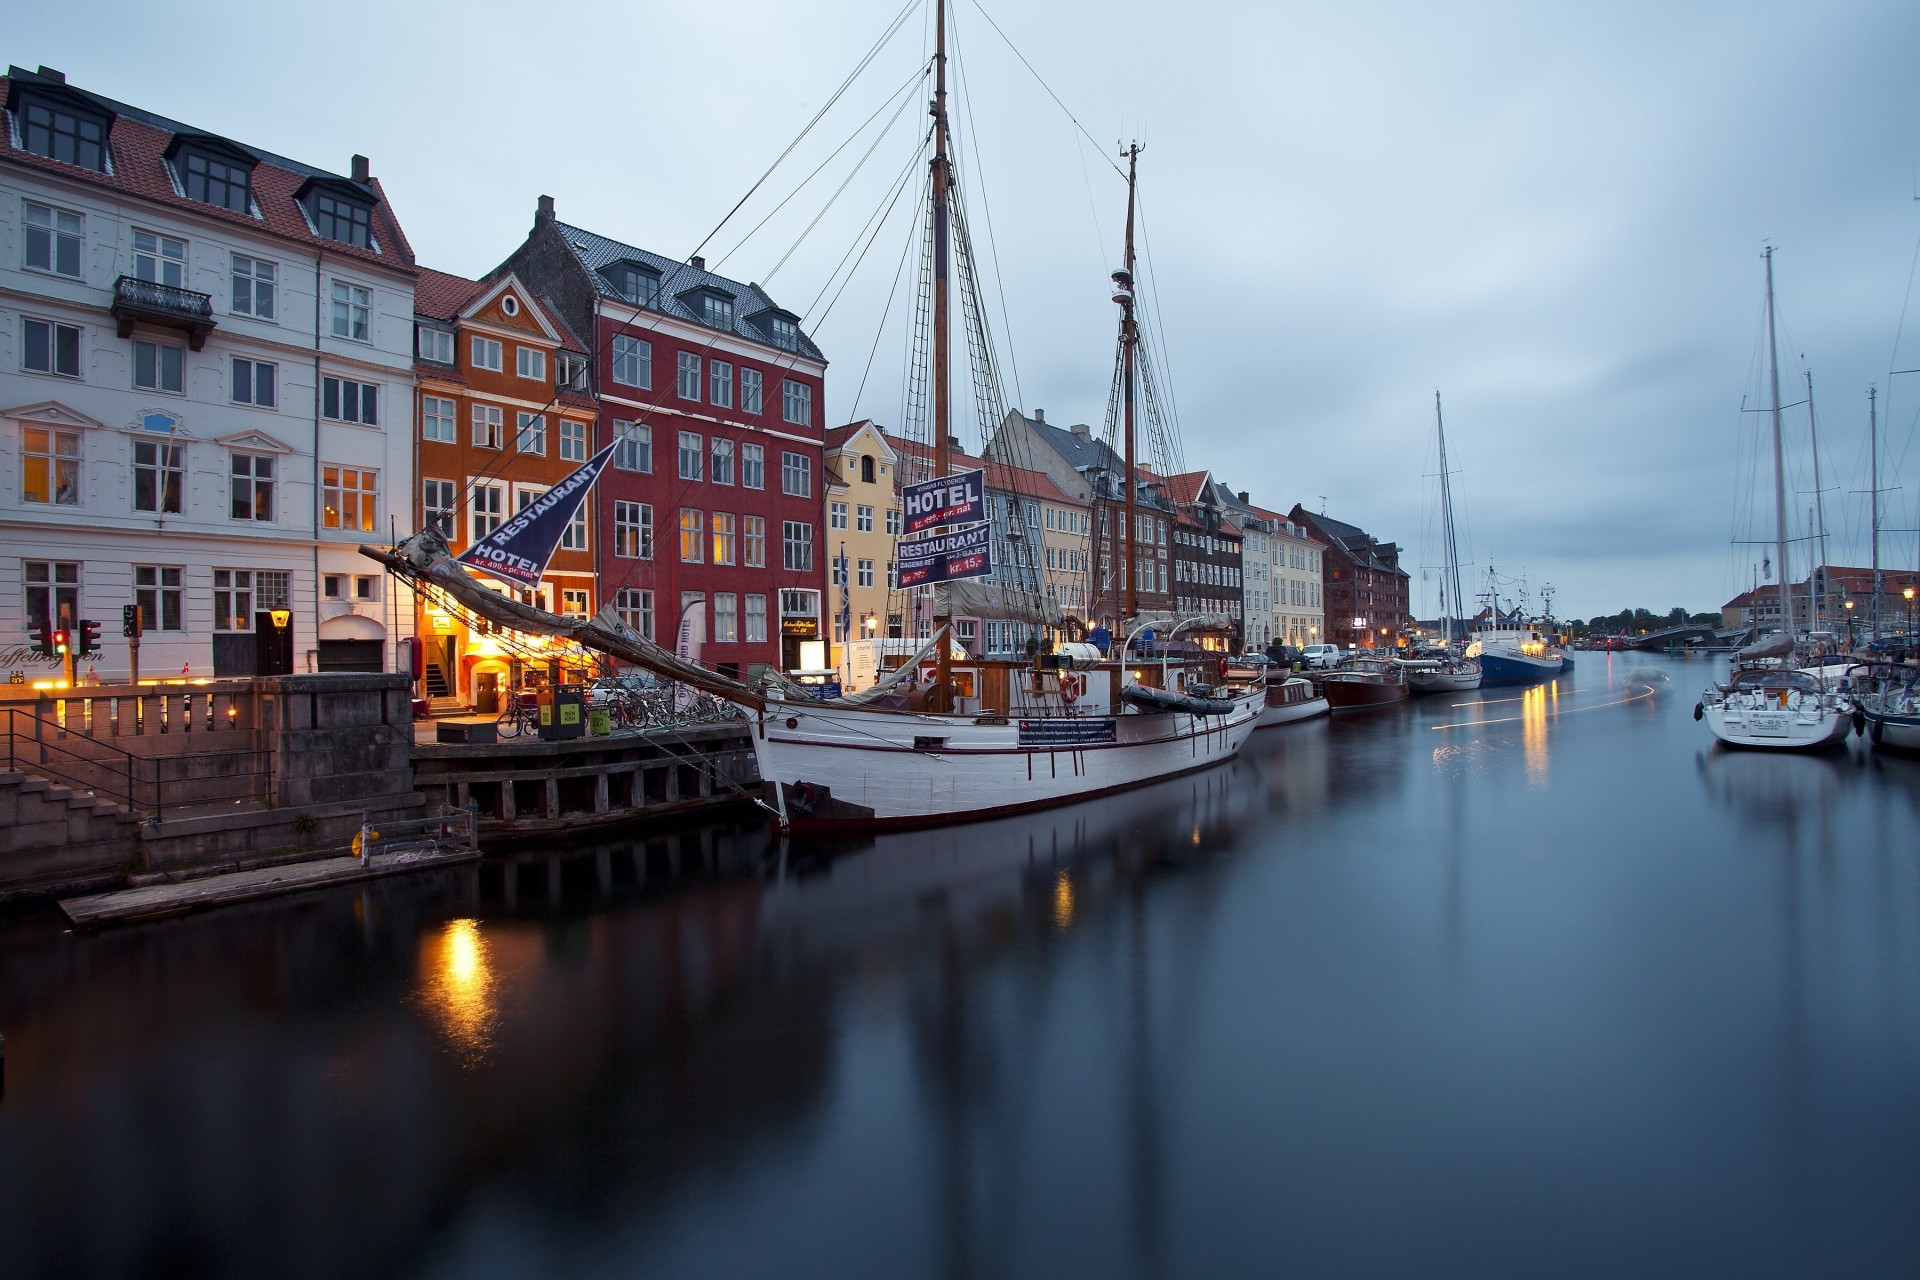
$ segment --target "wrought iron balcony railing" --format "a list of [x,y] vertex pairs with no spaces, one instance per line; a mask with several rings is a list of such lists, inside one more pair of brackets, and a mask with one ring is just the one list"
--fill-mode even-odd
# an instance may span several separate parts
[[123,275],[116,279],[110,312],[115,317],[119,337],[129,337],[134,323],[145,323],[182,329],[187,333],[191,349],[199,352],[215,325],[210,295]]

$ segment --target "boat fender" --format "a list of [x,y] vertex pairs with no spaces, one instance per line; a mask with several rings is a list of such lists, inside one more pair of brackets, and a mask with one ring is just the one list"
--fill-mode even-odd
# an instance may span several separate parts
[[1693,717],[1696,722],[1703,718],[1703,704],[1697,702],[1693,711]]
[[1876,719],[1869,722],[1868,737],[1870,742],[1877,747],[1881,744],[1883,731],[1883,722]]
[[1061,693],[1064,701],[1070,705],[1077,701],[1084,693],[1085,689],[1084,676],[1070,673],[1061,678]]
[[1855,708],[1852,717],[1852,727],[1856,737],[1863,736],[1865,731],[1866,719],[1864,714],[1859,708]]

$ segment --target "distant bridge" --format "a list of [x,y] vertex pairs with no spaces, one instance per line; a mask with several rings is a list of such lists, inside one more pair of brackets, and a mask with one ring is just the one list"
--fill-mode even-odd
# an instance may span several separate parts
[[1696,645],[1718,645],[1738,642],[1748,634],[1748,628],[1717,629],[1709,625],[1695,624],[1684,624],[1662,629],[1642,636],[1626,638],[1624,647],[1637,650],[1659,650]]

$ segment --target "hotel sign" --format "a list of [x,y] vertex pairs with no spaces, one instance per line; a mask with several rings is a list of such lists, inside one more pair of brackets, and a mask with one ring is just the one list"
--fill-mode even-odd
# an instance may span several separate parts
[[972,523],[986,520],[983,470],[972,470],[906,486],[901,491],[906,533],[913,534],[942,525]]

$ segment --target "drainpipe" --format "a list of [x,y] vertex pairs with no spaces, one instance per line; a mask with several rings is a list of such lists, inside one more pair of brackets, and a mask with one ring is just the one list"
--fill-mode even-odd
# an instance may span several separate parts
[[316,250],[315,275],[315,292],[313,419],[312,449],[314,506],[313,512],[312,553],[314,572],[314,622],[312,647],[309,651],[309,672],[317,669],[318,630],[321,616],[322,585],[319,540],[323,499],[319,442],[321,426],[322,392],[322,360],[321,341],[323,312],[322,291],[322,267],[325,250]]

